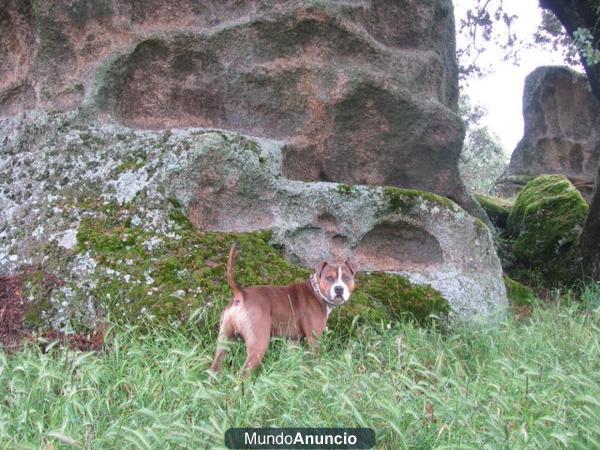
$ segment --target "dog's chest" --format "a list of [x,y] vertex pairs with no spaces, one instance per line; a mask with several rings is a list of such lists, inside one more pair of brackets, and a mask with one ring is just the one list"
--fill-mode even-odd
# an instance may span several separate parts
[[297,297],[287,294],[284,298],[279,298],[271,303],[271,333],[272,335],[298,339],[314,332],[319,334],[324,330],[327,320],[327,316],[322,306],[316,302],[307,301],[303,296]]

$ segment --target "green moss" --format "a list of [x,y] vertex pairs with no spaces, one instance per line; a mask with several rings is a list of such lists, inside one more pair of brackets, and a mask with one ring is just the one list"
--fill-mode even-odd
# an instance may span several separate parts
[[531,289],[524,285],[506,276],[503,277],[504,282],[507,292],[507,296],[509,301],[511,305],[522,306],[532,305],[536,304],[538,300],[534,293]]
[[333,312],[328,322],[329,328],[338,333],[349,333],[354,319],[357,324],[372,322],[392,322],[406,320],[412,320],[423,326],[431,324],[436,320],[432,317],[446,317],[450,310],[449,304],[438,291],[428,286],[422,285],[414,285],[408,280],[401,276],[383,273],[370,273],[357,276],[355,292],[348,303]]
[[397,211],[408,212],[415,205],[417,200],[423,200],[441,205],[454,211],[458,210],[457,205],[449,199],[430,192],[408,189],[404,189],[388,186],[383,189],[384,197],[388,200],[391,211]]
[[385,187],[384,190],[384,195],[388,202],[389,206],[392,211],[406,211],[409,207],[409,206],[404,197],[399,189],[391,187]]
[[118,173],[123,173],[129,171],[134,171],[138,170],[146,165],[147,161],[147,155],[146,151],[142,148],[138,148],[130,151],[117,168]]
[[73,255],[72,252],[58,245],[57,241],[51,240],[45,244],[34,250],[33,254],[42,262],[38,266],[39,269],[51,274],[61,274],[66,272],[69,262]]
[[507,182],[511,182],[515,184],[524,186],[531,181],[537,177],[533,175],[513,175],[505,178],[503,181]]
[[104,145],[105,141],[100,137],[98,135],[87,132],[82,132],[79,136],[83,143],[84,144],[89,146],[90,145]]
[[557,175],[544,175],[534,179],[521,191],[508,218],[507,231],[512,238],[512,252],[517,267],[531,269],[540,273],[546,287],[556,287],[569,279],[576,265],[576,253],[574,247],[588,212],[588,206],[577,189],[565,177]]
[[226,261],[231,244],[237,241],[239,248],[237,277],[241,285],[270,284],[281,284],[308,278],[310,271],[290,264],[269,243],[271,232],[241,233],[228,234],[196,231],[176,204],[169,215],[177,229],[170,235],[159,234],[131,225],[131,211],[117,205],[105,209],[103,216],[82,220],[77,235],[79,252],[90,252],[99,265],[98,272],[99,282],[95,294],[105,306],[112,320],[130,322],[145,318],[153,318],[161,320],[177,320],[186,318],[195,308],[206,308],[204,316],[211,325],[215,325],[223,307],[230,297],[230,291],[225,281]]
[[479,229],[480,232],[487,229],[487,226],[481,219],[474,217],[474,220],[476,225]]
[[136,171],[144,167],[145,163],[144,161],[138,161],[136,162],[130,161],[128,162],[120,163],[116,170],[120,173],[123,173],[129,171]]
[[475,194],[475,198],[486,213],[490,220],[497,228],[504,229],[506,225],[509,215],[514,205],[514,201],[506,199],[479,194]]
[[[94,217],[82,220],[77,235],[79,252],[89,252],[98,263],[97,272],[98,282],[94,294],[114,322],[137,322],[141,319],[176,321],[183,320],[191,314],[200,319],[208,332],[212,333],[217,325],[221,311],[230,299],[231,293],[226,281],[226,265],[229,249],[233,242],[238,242],[238,257],[236,263],[236,276],[242,286],[265,284],[284,284],[308,279],[311,271],[287,262],[279,251],[270,244],[271,232],[233,233],[200,232],[190,223],[176,200],[171,200],[170,220],[175,228],[173,233],[159,234],[132,225],[132,211],[116,204],[102,205],[102,212]],[[338,333],[350,333],[352,322],[356,316],[358,324],[369,322],[389,322],[411,319],[421,324],[431,323],[430,314],[444,316],[449,310],[447,302],[438,292],[428,286],[415,286],[403,277],[379,273],[358,275],[356,290],[349,303],[336,310],[330,320],[328,327]],[[87,202],[95,207],[95,202]]]
[[56,286],[48,276],[42,270],[38,270],[25,275],[23,282],[22,295],[27,303],[24,318],[24,323],[27,328],[35,330],[49,327],[49,320],[53,307],[50,300],[52,291]]
[[352,193],[354,189],[352,185],[344,184],[339,184],[337,187],[337,191],[342,194],[350,194]]

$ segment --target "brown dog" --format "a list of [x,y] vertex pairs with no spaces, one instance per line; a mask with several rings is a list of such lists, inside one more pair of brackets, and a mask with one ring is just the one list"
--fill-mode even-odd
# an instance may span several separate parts
[[234,278],[234,261],[236,254],[236,244],[231,247],[227,268],[227,281],[233,292],[233,298],[222,314],[216,353],[212,368],[216,373],[220,370],[223,357],[227,349],[223,344],[228,340],[241,335],[248,351],[241,375],[245,376],[259,365],[267,349],[271,336],[281,336],[293,339],[306,338],[311,347],[316,347],[316,339],[320,337],[326,325],[327,319],[332,309],[346,302],[354,288],[354,276],[355,270],[348,261],[340,265],[323,262],[318,265],[316,271],[307,281],[283,286],[260,286],[241,288]]

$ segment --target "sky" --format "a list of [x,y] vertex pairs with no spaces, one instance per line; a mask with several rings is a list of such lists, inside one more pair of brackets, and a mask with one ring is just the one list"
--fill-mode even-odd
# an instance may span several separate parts
[[[561,53],[537,48],[523,48],[520,53],[520,62],[517,67],[511,62],[502,62],[503,52],[492,43],[486,52],[478,60],[482,67],[492,67],[493,73],[481,79],[472,79],[468,81],[468,85],[461,86],[471,99],[471,103],[481,104],[489,112],[481,122],[486,125],[498,136],[506,153],[510,156],[523,134],[522,97],[525,77],[537,67],[545,65],[565,65]],[[519,15],[513,26],[520,39],[529,40],[541,22],[541,11],[536,0],[504,0],[503,5],[506,12]],[[476,0],[454,0],[456,22],[458,30],[460,18],[464,16],[467,9],[475,4]],[[460,48],[464,43],[464,37],[457,33],[457,47]]]

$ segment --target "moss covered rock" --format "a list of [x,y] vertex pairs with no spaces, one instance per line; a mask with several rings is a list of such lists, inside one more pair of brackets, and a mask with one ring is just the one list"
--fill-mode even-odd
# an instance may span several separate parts
[[512,249],[517,266],[530,268],[541,275],[542,280],[546,285],[555,286],[570,278],[572,272],[576,270],[576,254],[573,250],[588,212],[588,206],[579,192],[568,179],[559,175],[543,175],[529,182],[519,195],[509,216],[507,224],[508,233],[513,238]]
[[23,279],[22,296],[27,302],[24,319],[25,326],[29,328],[34,329],[45,327],[51,327],[49,320],[54,306],[51,301],[52,297],[52,291],[61,284],[59,280],[49,274],[39,270],[35,270],[24,273]]
[[523,306],[532,305],[537,302],[537,298],[534,292],[528,287],[514,280],[507,276],[504,276],[504,281],[507,291],[507,296],[511,305],[516,306]]
[[132,222],[133,210],[115,205],[107,213],[82,221],[77,235],[78,249],[98,262],[95,275],[98,282],[92,290],[92,296],[101,299],[101,304],[114,321],[124,322],[149,321],[185,321],[193,311],[196,318],[212,329],[218,322],[219,315],[231,294],[226,282],[226,268],[227,256],[232,243],[237,242],[240,248],[237,275],[241,285],[288,283],[300,279],[307,279],[310,273],[307,269],[288,263],[276,249],[269,245],[271,232],[229,233],[201,232],[191,225],[181,210],[175,205],[171,206],[170,218],[171,226],[169,233],[157,233]]
[[475,198],[484,210],[494,226],[500,229],[505,229],[509,215],[514,205],[514,201],[507,199],[479,194],[475,194]]
[[[279,284],[306,278],[316,262],[354,257],[366,272],[394,272],[381,278],[376,294],[370,292],[371,281],[359,290],[355,309],[360,318],[393,320],[407,314],[422,323],[430,313],[444,313],[442,296],[454,315],[465,318],[490,316],[502,309],[506,302],[501,270],[487,227],[450,200],[430,193],[396,188],[294,181],[282,177],[282,143],[214,130],[184,129],[156,132],[105,124],[87,125],[83,116],[57,113],[7,119],[0,125],[0,206],[0,217],[6,224],[0,244],[0,272],[18,272],[32,266],[55,275],[62,283],[51,291],[49,301],[37,301],[30,318],[34,326],[36,311],[44,311],[43,324],[63,331],[94,326],[100,314],[117,321],[162,320],[182,321],[191,316],[209,325],[216,324],[222,305],[230,298],[224,275],[226,254],[233,240],[240,240],[239,280],[244,284],[271,283]],[[356,314],[349,308],[344,315],[350,321]],[[419,300],[431,297],[433,304],[421,305]],[[45,292],[33,285],[31,293]]]
[[[211,331],[216,325],[222,310],[232,295],[225,280],[227,256],[232,243],[237,242],[239,247],[236,270],[238,280],[242,286],[262,284],[284,284],[307,279],[312,271],[286,261],[280,251],[270,244],[272,234],[267,231],[246,233],[199,232],[188,220],[178,205],[172,204],[170,217],[175,223],[170,236],[161,235],[132,224],[132,212],[128,207],[115,205],[92,220],[83,220],[77,236],[79,250],[89,254],[98,262],[97,273],[99,284],[92,290],[95,297],[101,298],[103,306],[114,321],[124,322],[155,321],[183,321],[193,314],[196,320],[201,320]],[[431,313],[442,317],[449,312],[448,302],[431,287],[414,285],[402,276],[379,273],[359,275],[357,291],[349,303],[336,310],[330,328],[336,332],[349,333],[354,319],[360,324],[384,322],[412,319],[423,325],[428,324]]]
[[446,299],[437,291],[429,286],[423,285],[414,285],[404,277],[396,275],[381,273],[371,273],[369,274],[360,274],[356,280],[356,290],[349,303],[333,311],[328,322],[328,328],[341,333],[349,333],[354,320],[358,324],[384,322],[388,323],[405,320],[411,320],[425,327],[437,319],[447,317],[450,312],[450,308]]

